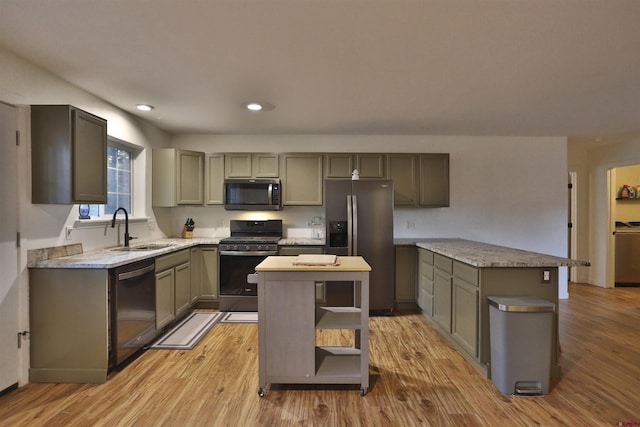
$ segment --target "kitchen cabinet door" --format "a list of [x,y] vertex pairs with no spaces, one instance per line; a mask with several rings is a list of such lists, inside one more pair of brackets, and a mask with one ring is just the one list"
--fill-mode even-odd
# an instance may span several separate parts
[[358,169],[360,179],[387,179],[386,162],[386,155],[378,153],[359,153],[355,155],[355,168]]
[[433,318],[447,333],[451,334],[452,284],[452,275],[437,269],[434,270],[434,290],[433,313]]
[[160,330],[171,322],[175,318],[174,311],[174,299],[175,277],[175,273],[174,269],[170,269],[156,274],[156,329]]
[[106,120],[69,105],[32,105],[31,110],[31,149],[32,171],[32,202],[56,204],[92,203],[104,204],[107,200],[107,124]]
[[419,159],[420,163],[420,193],[419,202],[420,206],[433,207],[449,207],[449,153],[440,153],[438,154],[421,154]]
[[175,294],[174,299],[174,306],[175,316],[178,317],[182,314],[187,311],[190,306],[191,299],[190,296],[190,262],[185,263],[175,267],[175,286],[174,290]]
[[320,154],[282,154],[280,157],[280,164],[282,192],[282,206],[307,205],[314,205],[321,206],[323,203],[323,173],[322,164],[323,156]]
[[479,292],[478,288],[454,277],[453,282],[452,309],[453,313],[452,318],[452,335],[457,342],[474,358],[478,358],[478,341],[479,313],[478,304]]
[[152,156],[152,205],[160,207],[171,207],[181,205],[204,205],[204,153],[192,151],[168,148],[170,149],[153,149]]
[[274,153],[229,153],[225,155],[225,178],[275,178],[279,177],[279,166],[278,155]]
[[418,159],[416,155],[412,154],[389,154],[387,165],[389,179],[393,180],[394,190],[394,206],[418,206]]
[[217,154],[207,153],[205,160],[205,173],[206,177],[205,186],[205,204],[210,205],[222,205],[224,201],[224,154]]
[[200,301],[212,301],[217,302],[219,299],[219,265],[218,248],[210,246],[201,247],[200,267],[201,271],[200,278]]
[[353,154],[345,153],[332,153],[324,155],[325,169],[325,178],[332,179],[332,178],[341,179],[346,179],[351,178],[353,170],[355,169],[354,164],[354,158]]
[[395,269],[395,308],[402,310],[415,310],[416,302],[416,287],[417,265],[417,248],[414,246],[396,246],[395,251],[396,260]]

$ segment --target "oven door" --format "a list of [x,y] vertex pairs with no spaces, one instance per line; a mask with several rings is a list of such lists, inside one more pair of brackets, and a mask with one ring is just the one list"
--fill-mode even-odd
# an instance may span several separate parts
[[257,311],[257,284],[253,283],[248,283],[247,275],[255,273],[255,267],[259,264],[269,255],[277,255],[277,252],[261,252],[258,254],[250,252],[233,252],[221,251],[220,256],[220,311]]

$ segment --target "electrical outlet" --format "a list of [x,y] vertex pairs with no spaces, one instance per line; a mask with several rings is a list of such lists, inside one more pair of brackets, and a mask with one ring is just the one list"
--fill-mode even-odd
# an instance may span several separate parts
[[543,270],[542,273],[542,282],[545,283],[550,283],[551,281],[550,270]]
[[407,227],[408,229],[412,229],[415,228],[415,222],[410,220],[411,221],[407,221]]
[[65,236],[66,240],[71,240],[71,236],[74,229],[74,228],[70,226],[66,226],[65,229]]

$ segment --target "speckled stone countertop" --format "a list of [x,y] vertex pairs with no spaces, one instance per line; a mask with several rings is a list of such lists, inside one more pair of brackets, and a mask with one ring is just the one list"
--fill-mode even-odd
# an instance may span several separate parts
[[[590,266],[589,262],[553,256],[544,254],[484,243],[462,239],[450,238],[435,238],[414,240],[416,246],[470,265],[480,268],[511,267],[549,267],[572,266]],[[396,244],[409,244],[409,240],[403,243],[399,239]]]
[[[476,267],[548,267],[571,266],[590,266],[589,262],[570,259],[467,240],[454,238],[408,239],[394,239],[394,245],[408,245],[420,247]],[[111,268],[146,259],[155,257],[199,245],[217,245],[222,238],[200,238],[191,239],[171,238],[135,243],[134,247],[141,244],[167,244],[171,246],[160,249],[140,251],[120,251],[108,248],[51,259],[46,259],[46,249],[28,251],[29,258],[28,263],[28,268]],[[325,239],[301,238],[284,238],[279,241],[280,246],[296,245],[323,246]]]
[[[149,241],[132,243],[132,247],[144,244],[161,244],[172,245],[165,248],[140,251],[124,251],[108,248],[82,253],[81,249],[70,255],[48,259],[47,252],[53,252],[51,248],[40,249],[28,251],[29,258],[28,263],[28,268],[94,268],[99,269],[116,267],[138,261],[159,256],[198,245],[217,245],[222,238],[206,238],[201,237],[192,239],[170,238]],[[324,246],[325,239],[299,238],[286,238],[279,241],[279,246],[290,245],[313,245]],[[59,250],[55,252],[65,252]]]
[[144,244],[165,244],[172,245],[161,249],[138,251],[121,251],[114,248],[106,248],[73,255],[50,259],[39,259],[38,252],[47,250],[46,249],[30,251],[28,265],[29,268],[91,268],[100,269],[116,267],[138,261],[159,256],[198,245],[217,245],[221,238],[195,238],[191,239],[173,238],[156,240],[132,243],[133,247]]

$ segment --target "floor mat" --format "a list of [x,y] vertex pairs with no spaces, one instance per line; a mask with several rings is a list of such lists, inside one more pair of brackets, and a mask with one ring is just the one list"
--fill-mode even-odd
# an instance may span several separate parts
[[258,312],[225,312],[220,322],[223,323],[258,323]]
[[214,326],[216,322],[220,320],[225,313],[221,312],[193,312],[153,344],[150,348],[155,349],[176,349],[187,350],[192,349],[209,330]]

